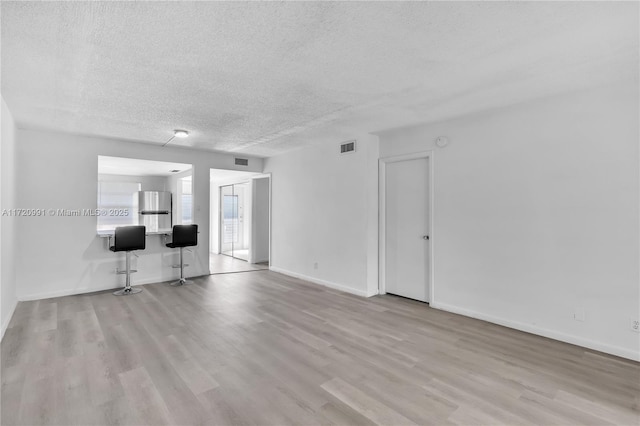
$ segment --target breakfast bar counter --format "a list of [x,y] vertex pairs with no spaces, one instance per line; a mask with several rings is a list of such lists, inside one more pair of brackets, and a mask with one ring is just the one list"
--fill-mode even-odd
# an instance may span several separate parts
[[[164,229],[152,230],[146,232],[146,236],[155,235],[171,235],[172,233],[172,228],[168,228]],[[114,233],[114,229],[110,229],[108,230],[98,230],[97,233],[98,237],[102,237],[106,238],[113,237]]]

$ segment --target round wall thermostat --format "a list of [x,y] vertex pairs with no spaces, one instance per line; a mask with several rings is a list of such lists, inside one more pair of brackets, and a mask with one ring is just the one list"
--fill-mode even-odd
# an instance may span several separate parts
[[449,142],[448,138],[444,136],[439,136],[441,137],[436,138],[435,143],[437,146],[442,148],[443,147],[447,146],[449,143]]

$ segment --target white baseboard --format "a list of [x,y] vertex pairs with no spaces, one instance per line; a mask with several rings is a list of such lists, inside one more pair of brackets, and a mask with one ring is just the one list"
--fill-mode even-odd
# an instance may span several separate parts
[[[18,296],[20,301],[29,301],[40,300],[59,297],[91,293],[109,290],[115,290],[121,287],[111,285],[107,286],[103,286],[88,288],[81,288],[67,289],[49,292],[38,293]],[[131,286],[141,285],[146,283],[137,282]]]
[[0,340],[0,342],[3,338],[14,313],[18,303],[18,300],[15,300],[11,308],[10,309],[10,313],[11,314],[6,317],[6,321],[2,323],[2,326]]
[[[109,285],[99,286],[90,288],[86,287],[67,289],[60,290],[49,292],[37,293],[25,295],[20,295],[18,298],[19,301],[29,301],[46,299],[65,296],[91,293],[109,290],[116,290],[121,288],[125,285],[115,283]],[[179,279],[179,275],[175,277],[153,277],[141,280],[136,280],[136,282],[131,285],[134,287],[140,285],[151,284],[171,281]]]
[[490,315],[449,304],[443,303],[436,302],[431,303],[429,307],[478,319],[510,328],[545,337],[583,347],[606,353],[635,361],[640,361],[640,352],[636,352],[632,350],[586,339],[576,336],[527,324]]
[[364,297],[368,296],[366,291],[362,290],[356,289],[332,282],[319,279],[301,274],[274,266],[269,266],[271,271],[279,273],[313,283],[318,284],[323,286],[359,296]]

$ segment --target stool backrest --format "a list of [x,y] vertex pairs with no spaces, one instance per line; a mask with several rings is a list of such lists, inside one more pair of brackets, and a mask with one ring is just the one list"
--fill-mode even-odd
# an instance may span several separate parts
[[114,243],[114,251],[121,251],[144,250],[146,245],[146,226],[124,226],[115,228]]
[[190,225],[174,225],[173,228],[172,243],[174,247],[182,247],[193,246],[197,245],[197,241],[198,225],[194,224]]

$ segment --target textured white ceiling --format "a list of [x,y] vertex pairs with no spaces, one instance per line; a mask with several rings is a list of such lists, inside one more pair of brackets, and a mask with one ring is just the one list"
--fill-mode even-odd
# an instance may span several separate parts
[[173,128],[186,128],[192,133],[188,139],[174,139],[171,144],[269,157],[307,144],[326,142],[338,143],[358,135],[404,125],[437,120],[559,93],[638,77],[638,3],[552,2],[263,2],[2,2],[2,93],[20,126],[46,128],[162,144],[171,137]]

